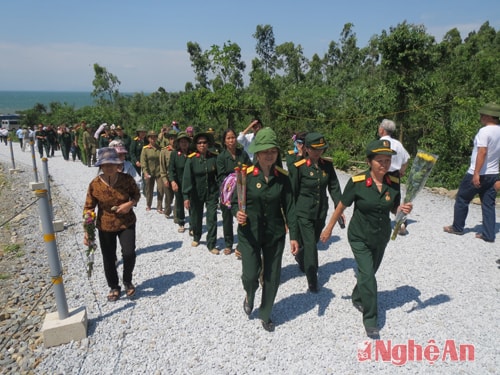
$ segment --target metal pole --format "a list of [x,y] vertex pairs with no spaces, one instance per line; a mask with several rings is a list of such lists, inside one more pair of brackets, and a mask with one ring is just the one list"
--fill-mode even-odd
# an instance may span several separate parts
[[53,220],[54,219],[52,202],[51,195],[50,185],[48,167],[48,160],[45,156],[43,159],[42,157],[42,163],[43,179],[48,195],[48,199],[50,212],[51,220]]
[[16,169],[15,164],[13,149],[12,142],[12,140],[9,136],[8,138],[9,144],[11,157],[12,165],[12,169],[14,170]]
[[35,182],[39,182],[38,179],[38,174],[36,161],[35,154],[35,149],[34,144],[35,144],[33,140],[30,140],[30,142],[32,158],[33,169]]
[[64,289],[62,274],[62,269],[59,258],[55,238],[53,223],[50,217],[48,199],[46,190],[36,190],[35,195],[38,199],[39,211],[42,225],[43,235],[45,246],[48,256],[51,278],[54,289],[55,296],[58,314],[60,320],[66,319],[69,315],[68,307]]

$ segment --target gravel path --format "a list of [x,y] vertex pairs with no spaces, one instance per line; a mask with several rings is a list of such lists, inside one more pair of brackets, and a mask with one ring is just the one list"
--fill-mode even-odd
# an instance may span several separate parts
[[[90,280],[86,278],[81,213],[87,187],[97,171],[78,162],[67,162],[58,153],[48,161],[55,216],[66,223],[66,229],[56,235],[65,273],[64,284],[70,309],[86,306],[88,317],[88,339],[47,349],[39,345],[35,352],[39,363],[33,372],[57,374],[272,374],[353,374],[378,372],[495,374],[500,367],[499,335],[500,287],[500,271],[495,262],[500,256],[498,242],[492,244],[473,238],[481,223],[480,206],[471,205],[465,234],[460,237],[443,233],[442,227],[452,223],[453,199],[424,190],[420,193],[410,217],[409,234],[389,243],[382,265],[378,273],[380,342],[366,341],[361,315],[351,305],[350,294],[355,283],[355,264],[347,239],[347,231],[336,227],[330,244],[320,245],[319,294],[308,294],[306,281],[286,246],[283,260],[282,279],[273,312],[276,331],[271,334],[263,330],[255,312],[248,319],[241,308],[244,295],[240,279],[241,263],[234,256],[212,255],[207,251],[203,237],[199,248],[191,248],[189,233],[179,234],[174,223],[154,211],[146,212],[144,198],[137,206],[137,263],[134,275],[137,293],[133,299],[122,298],[113,304],[106,301],[107,289],[100,256],[96,257],[95,273]],[[28,189],[33,176],[31,154],[21,152],[15,143],[16,168],[24,170],[24,183],[18,189]],[[474,346],[474,360],[452,361],[452,344]],[[423,348],[423,360],[397,357],[403,347],[412,341]],[[394,347],[385,362],[376,358],[375,344]],[[358,349],[370,342],[372,359],[358,361]],[[10,164],[9,148],[0,144],[0,161]],[[218,247],[223,248],[221,221],[219,214]],[[342,187],[350,176],[339,171]],[[430,354],[434,349],[441,355],[435,361]],[[43,248],[41,236],[36,246]],[[497,232],[500,213],[497,207]]]

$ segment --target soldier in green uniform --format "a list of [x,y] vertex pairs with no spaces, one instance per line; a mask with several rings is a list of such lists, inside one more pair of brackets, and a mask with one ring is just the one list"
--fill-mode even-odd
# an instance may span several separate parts
[[87,165],[87,156],[86,151],[83,144],[83,136],[86,131],[86,129],[87,125],[85,121],[82,121],[79,128],[78,128],[76,133],[77,135],[76,139],[78,146],[80,150],[80,158],[81,162],[85,165]]
[[121,125],[117,125],[119,126],[116,126],[115,131],[116,135],[113,138],[113,140],[117,140],[121,141],[123,145],[124,145],[128,152],[130,152],[130,147],[132,139],[129,135],[125,133],[123,128]]
[[168,168],[168,174],[172,189],[175,196],[175,203],[174,207],[175,211],[174,218],[174,223],[179,224],[178,233],[184,233],[185,229],[185,217],[184,202],[182,194],[182,181],[183,175],[191,141],[191,139],[186,132],[179,132],[175,144],[175,150],[171,153]]
[[[252,163],[247,153],[242,148],[238,148],[237,145],[236,134],[234,130],[229,128],[224,131],[222,139],[224,144],[224,148],[217,158],[217,179],[219,187],[220,188],[225,178],[234,171],[237,166],[241,167],[243,165],[250,166]],[[234,240],[233,227],[233,218],[231,210],[221,202],[221,208],[223,223],[223,232],[225,244],[224,254],[229,256],[232,252],[232,248]]]
[[150,212],[152,203],[154,186],[156,182],[157,194],[157,212],[163,213],[163,188],[160,176],[160,154],[161,150],[157,143],[157,133],[153,130],[148,133],[148,144],[144,146],[141,155],[141,159],[142,175],[145,181],[146,210]]
[[146,136],[147,134],[147,130],[141,127],[136,130],[137,135],[132,139],[130,147],[130,160],[133,165],[138,173],[141,174],[141,165],[140,163],[142,150],[145,145],[147,145],[147,140]]
[[317,245],[321,232],[324,227],[328,211],[328,201],[327,190],[336,206],[340,200],[341,192],[339,181],[332,162],[321,157],[328,146],[323,135],[312,131],[305,138],[305,153],[302,159],[296,162],[291,166],[290,175],[295,200],[298,231],[300,238],[300,243],[304,247],[297,253],[293,253],[300,267],[306,274],[309,291],[314,293],[318,292],[318,283],[317,279],[318,267],[318,254]]
[[285,244],[286,223],[289,229],[291,251],[298,251],[295,207],[291,185],[286,171],[277,165],[279,150],[275,132],[270,128],[264,128],[258,132],[249,149],[255,156],[255,166],[247,167],[246,186],[246,211],[239,210],[237,203],[237,194],[233,195],[233,211],[239,224],[238,229],[239,249],[242,256],[242,282],[246,294],[243,304],[243,308],[248,317],[252,313],[256,292],[259,286],[259,276],[263,268],[263,277],[262,296],[259,311],[259,317],[265,330],[270,332],[274,330],[274,324],[271,319],[271,315],[274,302],[280,282],[281,266],[282,257]]
[[193,237],[192,246],[195,247],[199,245],[202,231],[203,208],[206,203],[207,246],[209,250],[212,254],[218,255],[220,251],[216,248],[217,230],[217,219],[218,187],[216,180],[217,173],[217,169],[216,165],[217,155],[208,150],[209,144],[213,142],[209,133],[198,133],[193,137],[193,141],[196,147],[196,151],[190,154],[186,163],[183,176],[182,187],[182,191],[185,209],[190,210],[190,227],[193,232]]
[[86,130],[82,135],[83,141],[83,145],[87,159],[87,166],[89,167],[93,166],[96,162],[96,156],[98,143],[96,139],[94,138],[93,133],[93,126],[87,124]]
[[412,203],[405,203],[400,205],[401,196],[400,195],[399,178],[387,174],[391,164],[391,156],[397,153],[390,148],[390,140],[377,140],[369,143],[366,152],[369,169],[365,172],[351,178],[346,185],[341,199],[320,238],[324,243],[330,237],[334,226],[346,208],[354,203],[353,215],[348,228],[348,238],[358,269],[356,285],[352,293],[352,303],[363,315],[363,321],[367,335],[371,338],[379,338],[377,307],[377,285],[375,274],[381,263],[385,249],[391,234],[391,225],[390,212],[395,214],[400,210],[409,215],[412,209]]
[[[161,149],[160,158],[160,175],[162,182],[165,200],[164,205],[165,209],[164,211],[166,218],[171,218],[172,210],[172,204],[174,200],[174,193],[172,189],[170,180],[169,176],[169,172],[168,168],[172,152],[174,151],[175,140],[177,136],[177,131],[171,130],[167,136],[168,140],[168,144]],[[174,219],[175,217],[175,210],[174,212]]]

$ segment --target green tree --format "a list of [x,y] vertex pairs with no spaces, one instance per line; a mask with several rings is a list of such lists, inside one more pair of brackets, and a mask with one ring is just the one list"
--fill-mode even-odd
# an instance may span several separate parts
[[109,103],[113,103],[116,98],[119,94],[118,88],[121,83],[117,77],[111,73],[109,73],[105,67],[102,67],[96,63],[93,65],[95,77],[92,83],[94,87],[94,89],[91,95],[97,98],[103,102],[109,101]]

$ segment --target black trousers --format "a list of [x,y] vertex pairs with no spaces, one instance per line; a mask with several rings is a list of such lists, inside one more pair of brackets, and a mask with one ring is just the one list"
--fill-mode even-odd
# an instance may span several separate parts
[[116,261],[117,239],[119,240],[123,259],[123,283],[132,283],[132,275],[136,261],[136,255],[135,251],[136,247],[136,240],[135,223],[134,225],[124,230],[116,232],[106,232],[99,230],[99,238],[104,268],[105,275],[108,285],[112,289],[120,289],[118,275],[116,267]]

